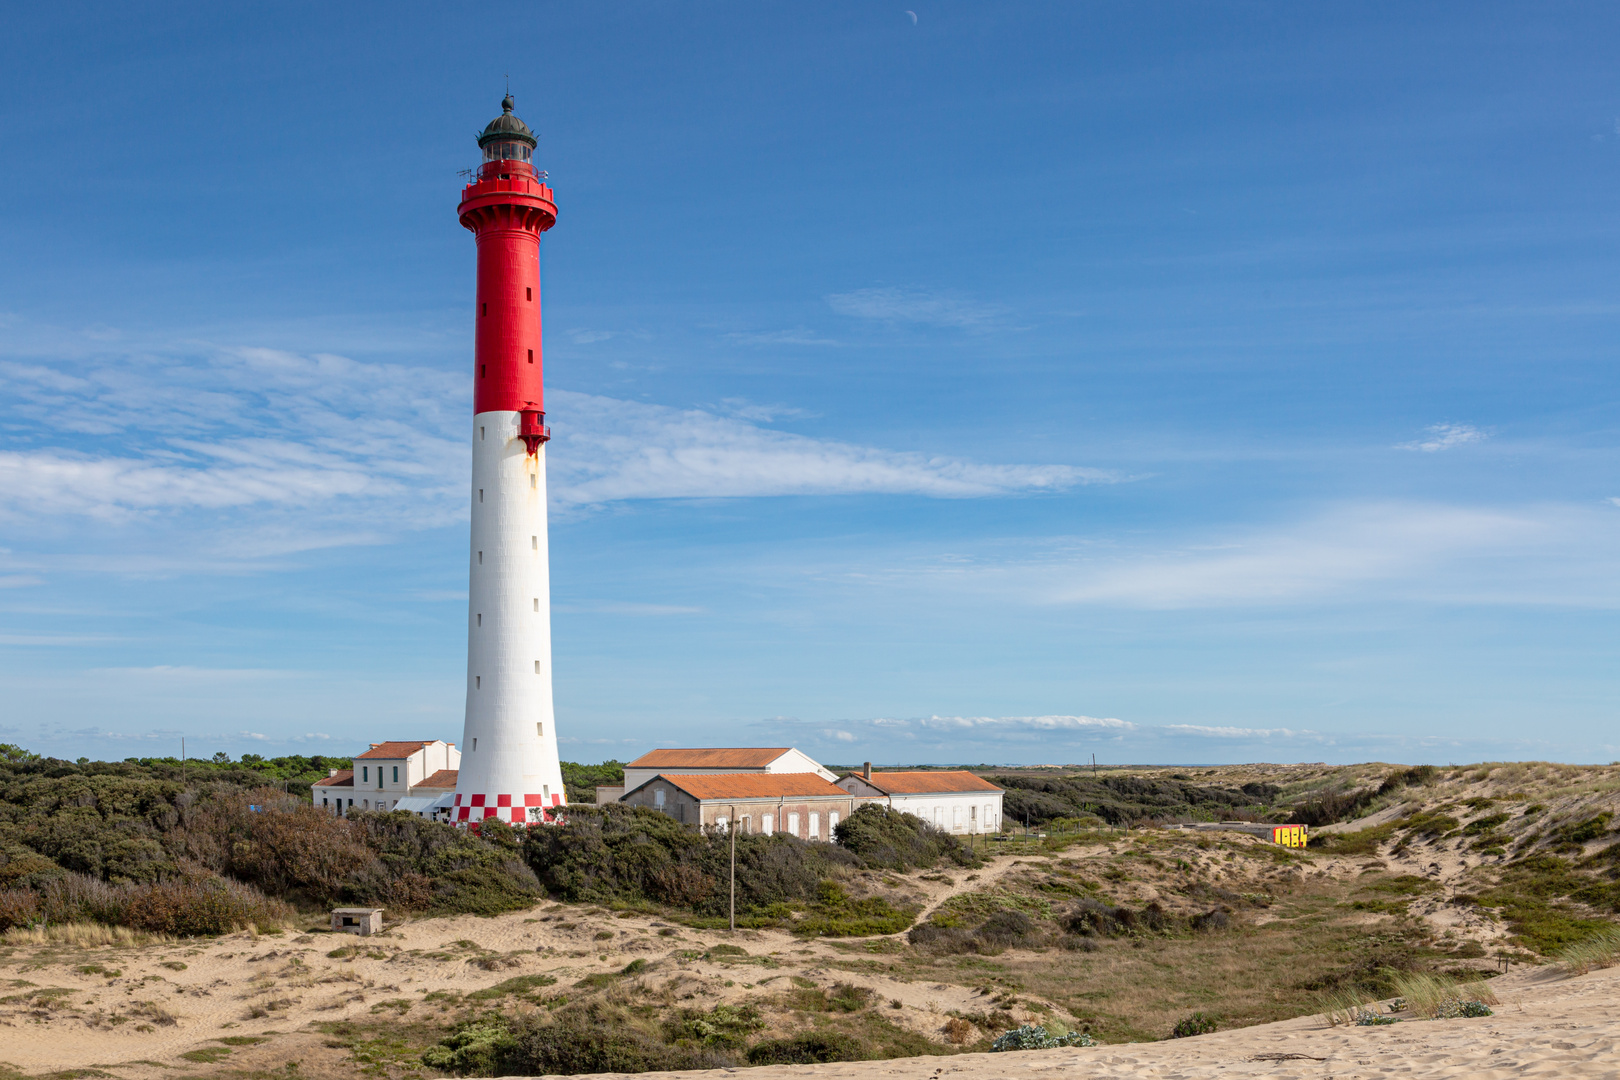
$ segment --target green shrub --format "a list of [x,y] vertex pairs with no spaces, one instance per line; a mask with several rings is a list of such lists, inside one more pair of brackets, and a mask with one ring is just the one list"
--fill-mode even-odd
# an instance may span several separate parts
[[1195,1012],[1176,1024],[1171,1033],[1173,1038],[1185,1038],[1214,1032],[1217,1028],[1217,1022],[1214,1018],[1202,1012]]
[[753,1005],[727,1005],[721,1004],[706,1013],[696,1010],[685,1009],[664,1021],[664,1037],[673,1045],[694,1045],[709,1049],[742,1050],[747,1036],[765,1027],[764,1020]]
[[864,865],[904,871],[914,868],[931,868],[943,861],[966,867],[979,866],[979,860],[960,840],[913,815],[873,802],[857,808],[834,829],[834,839],[838,845],[859,856]]
[[808,937],[850,937],[895,934],[908,929],[915,915],[915,909],[899,910],[882,897],[851,898],[843,887],[831,881],[821,883],[818,901],[810,907],[806,917],[795,923],[792,929],[795,934]]
[[1097,1045],[1096,1041],[1087,1033],[1050,1034],[1045,1027],[1027,1024],[1002,1034],[991,1043],[991,1052],[1048,1049],[1067,1046],[1077,1046],[1088,1047]]
[[864,1045],[849,1035],[831,1031],[817,1031],[786,1038],[762,1041],[748,1050],[747,1059],[750,1065],[790,1064],[810,1064],[864,1060],[867,1055]]

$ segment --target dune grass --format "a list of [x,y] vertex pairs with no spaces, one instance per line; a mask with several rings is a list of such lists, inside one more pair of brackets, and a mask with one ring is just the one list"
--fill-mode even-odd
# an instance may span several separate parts
[[1556,957],[1558,963],[1569,975],[1583,975],[1595,970],[1611,967],[1620,962],[1620,927],[1613,927],[1570,945],[1561,950]]
[[82,947],[133,947],[160,944],[175,944],[179,940],[169,935],[134,930],[123,926],[112,926],[95,923],[76,922],[30,927],[13,927],[0,934],[0,942],[12,946],[66,945]]
[[1405,999],[1407,1010],[1415,1017],[1427,1019],[1437,1018],[1450,1012],[1448,1007],[1459,1003],[1478,1002],[1488,1006],[1499,1004],[1499,1000],[1488,982],[1482,978],[1460,981],[1449,976],[1431,972],[1411,971],[1397,972],[1392,970],[1387,974],[1397,996]]

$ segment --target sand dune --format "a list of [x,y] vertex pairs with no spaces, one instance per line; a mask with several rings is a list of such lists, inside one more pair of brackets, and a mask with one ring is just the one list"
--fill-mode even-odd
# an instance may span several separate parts
[[[1492,985],[1503,1001],[1489,1018],[1405,1022],[1385,1027],[1327,1028],[1317,1016],[1167,1042],[932,1058],[634,1075],[644,1080],[698,1080],[745,1075],[748,1080],[971,1080],[1007,1077],[1154,1078],[1161,1080],[1262,1077],[1272,1080],[1352,1080],[1391,1077],[1492,1079],[1514,1077],[1620,1077],[1620,969],[1567,979],[1551,968],[1497,978]],[[600,1080],[625,1074],[596,1074]]]

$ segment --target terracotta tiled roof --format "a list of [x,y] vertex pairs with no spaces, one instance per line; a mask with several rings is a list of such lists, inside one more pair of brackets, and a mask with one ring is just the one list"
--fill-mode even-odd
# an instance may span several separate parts
[[662,778],[699,800],[710,800],[819,796],[849,797],[848,793],[813,773],[744,774],[660,774]]
[[312,787],[328,787],[347,786],[352,787],[354,783],[354,774],[352,770],[342,770],[331,776],[313,782]]
[[357,759],[377,759],[394,760],[405,759],[431,742],[431,741],[391,741],[378,744],[363,754],[357,755]]
[[1003,790],[971,772],[963,771],[905,771],[901,772],[873,772],[868,782],[882,792],[892,795],[978,792],[999,792]]
[[441,769],[427,777],[414,786],[418,788],[448,789],[455,789],[459,770],[455,769]]
[[763,768],[790,751],[787,747],[771,748],[675,748],[654,750],[627,764],[627,768],[678,769],[685,768]]

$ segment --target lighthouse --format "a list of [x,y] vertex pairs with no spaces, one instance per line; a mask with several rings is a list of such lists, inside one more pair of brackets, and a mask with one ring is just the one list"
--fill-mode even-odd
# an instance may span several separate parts
[[553,192],[532,165],[537,136],[513,111],[514,99],[507,94],[500,113],[477,137],[483,160],[458,205],[459,221],[475,236],[477,275],[474,322],[471,514],[466,705],[462,753],[452,812],[455,821],[475,822],[494,817],[513,823],[544,823],[565,800],[553,716],[545,450],[550,433],[545,422],[539,256],[541,237],[557,220]]

